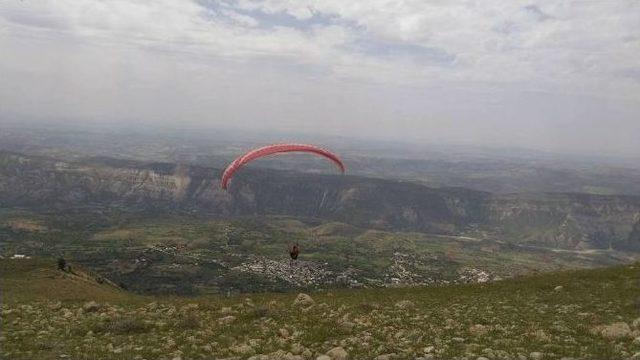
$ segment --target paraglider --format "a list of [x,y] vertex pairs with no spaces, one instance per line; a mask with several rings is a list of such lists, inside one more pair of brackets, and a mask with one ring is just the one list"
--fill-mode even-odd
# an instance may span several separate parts
[[[341,159],[335,154],[325,149],[311,145],[305,144],[286,144],[276,144],[266,146],[252,150],[237,158],[232,162],[228,166],[224,171],[221,180],[220,185],[223,189],[227,190],[230,181],[238,170],[248,163],[256,159],[270,155],[292,152],[304,152],[313,154],[324,157],[333,162],[343,174],[345,171],[345,166]],[[294,246],[289,246],[290,264],[291,266],[297,259],[301,250],[297,242]]]
[[339,157],[330,151],[312,145],[304,144],[274,144],[252,150],[234,160],[225,170],[222,176],[220,184],[222,188],[226,190],[230,181],[236,172],[246,164],[256,159],[270,155],[291,152],[303,152],[310,153],[324,157],[335,163],[343,174],[345,171],[345,166]]

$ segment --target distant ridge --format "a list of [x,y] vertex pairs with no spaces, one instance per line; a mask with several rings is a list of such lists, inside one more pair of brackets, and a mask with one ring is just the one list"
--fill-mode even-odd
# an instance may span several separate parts
[[411,182],[351,176],[316,175],[274,170],[248,168],[238,173],[227,193],[217,186],[220,169],[164,163],[149,163],[100,157],[67,162],[0,151],[0,200],[4,206],[24,207],[35,210],[81,208],[106,208],[124,211],[228,217],[239,216],[282,215],[330,220],[368,228],[398,231],[415,231],[447,235],[457,234],[470,229],[481,229],[517,242],[562,249],[613,249],[627,251],[640,251],[640,196],[616,195],[598,195],[578,193],[540,193],[496,195],[490,193],[462,188],[431,188]]

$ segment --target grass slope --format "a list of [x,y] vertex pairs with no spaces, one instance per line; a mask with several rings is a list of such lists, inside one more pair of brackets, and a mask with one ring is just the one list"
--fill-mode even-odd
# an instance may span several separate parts
[[57,270],[55,260],[39,258],[33,259],[0,259],[0,266],[2,294],[2,300],[3,304],[53,300],[78,303],[91,300],[110,302],[129,301],[137,296],[123,291],[113,284],[88,270],[74,265],[71,273]]
[[[53,260],[34,259],[30,260],[0,260],[2,275],[2,331],[0,356],[13,359],[221,359],[313,359],[329,351],[336,358],[340,346],[351,359],[372,359],[386,354],[392,359],[515,359],[632,359],[640,350],[640,286],[640,264],[602,269],[561,272],[516,278],[493,283],[424,288],[347,290],[311,293],[313,305],[295,305],[296,294],[252,294],[234,297],[206,296],[189,298],[161,297],[152,298],[129,294],[106,284],[91,284],[89,275],[80,279],[58,273]],[[82,306],[86,300],[96,300],[100,306]]]

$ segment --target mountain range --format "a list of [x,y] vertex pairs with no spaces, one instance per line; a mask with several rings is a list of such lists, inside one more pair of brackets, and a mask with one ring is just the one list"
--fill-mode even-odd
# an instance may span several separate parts
[[19,207],[39,210],[99,207],[158,214],[197,214],[215,217],[262,216],[282,215],[336,221],[360,227],[388,231],[408,231],[446,235],[468,235],[472,237],[495,237],[504,241],[566,250],[611,249],[625,251],[640,251],[640,196],[600,195],[577,193],[541,193],[497,194],[461,188],[432,188],[406,181],[368,178],[357,176],[337,176],[251,168],[243,169],[234,179],[228,192],[218,186],[220,169],[165,163],[151,163],[105,158],[89,158],[71,162],[7,152],[0,152],[0,200],[3,207]]

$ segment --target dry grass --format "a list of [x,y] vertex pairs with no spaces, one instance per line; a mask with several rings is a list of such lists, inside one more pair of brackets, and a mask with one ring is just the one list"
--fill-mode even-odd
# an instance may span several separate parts
[[[578,359],[628,359],[640,350],[640,343],[633,338],[640,336],[640,321],[633,323],[640,315],[636,302],[640,288],[640,264],[597,270],[563,272],[512,279],[489,284],[420,288],[346,290],[312,293],[315,303],[310,309],[293,306],[294,294],[250,294],[228,298],[216,296],[188,298],[146,298],[125,293],[110,287],[91,284],[58,274],[43,266],[54,267],[53,261],[37,260],[1,260],[3,294],[14,292],[2,306],[3,335],[0,356],[13,359],[53,359],[65,355],[75,359],[147,359],[180,357],[184,359],[217,358],[247,359],[254,354],[267,354],[276,359],[290,352],[295,353],[291,359],[313,359],[337,346],[343,347],[351,359],[372,359],[379,355],[394,353],[393,359],[445,359],[474,360],[481,356],[492,359],[532,358],[531,352],[542,352],[544,360],[571,357]],[[632,331],[610,338],[593,331],[597,326],[626,322]],[[101,305],[98,311],[84,312],[81,301],[97,300]],[[553,290],[560,284],[563,290]],[[55,277],[40,276],[53,273]]]

